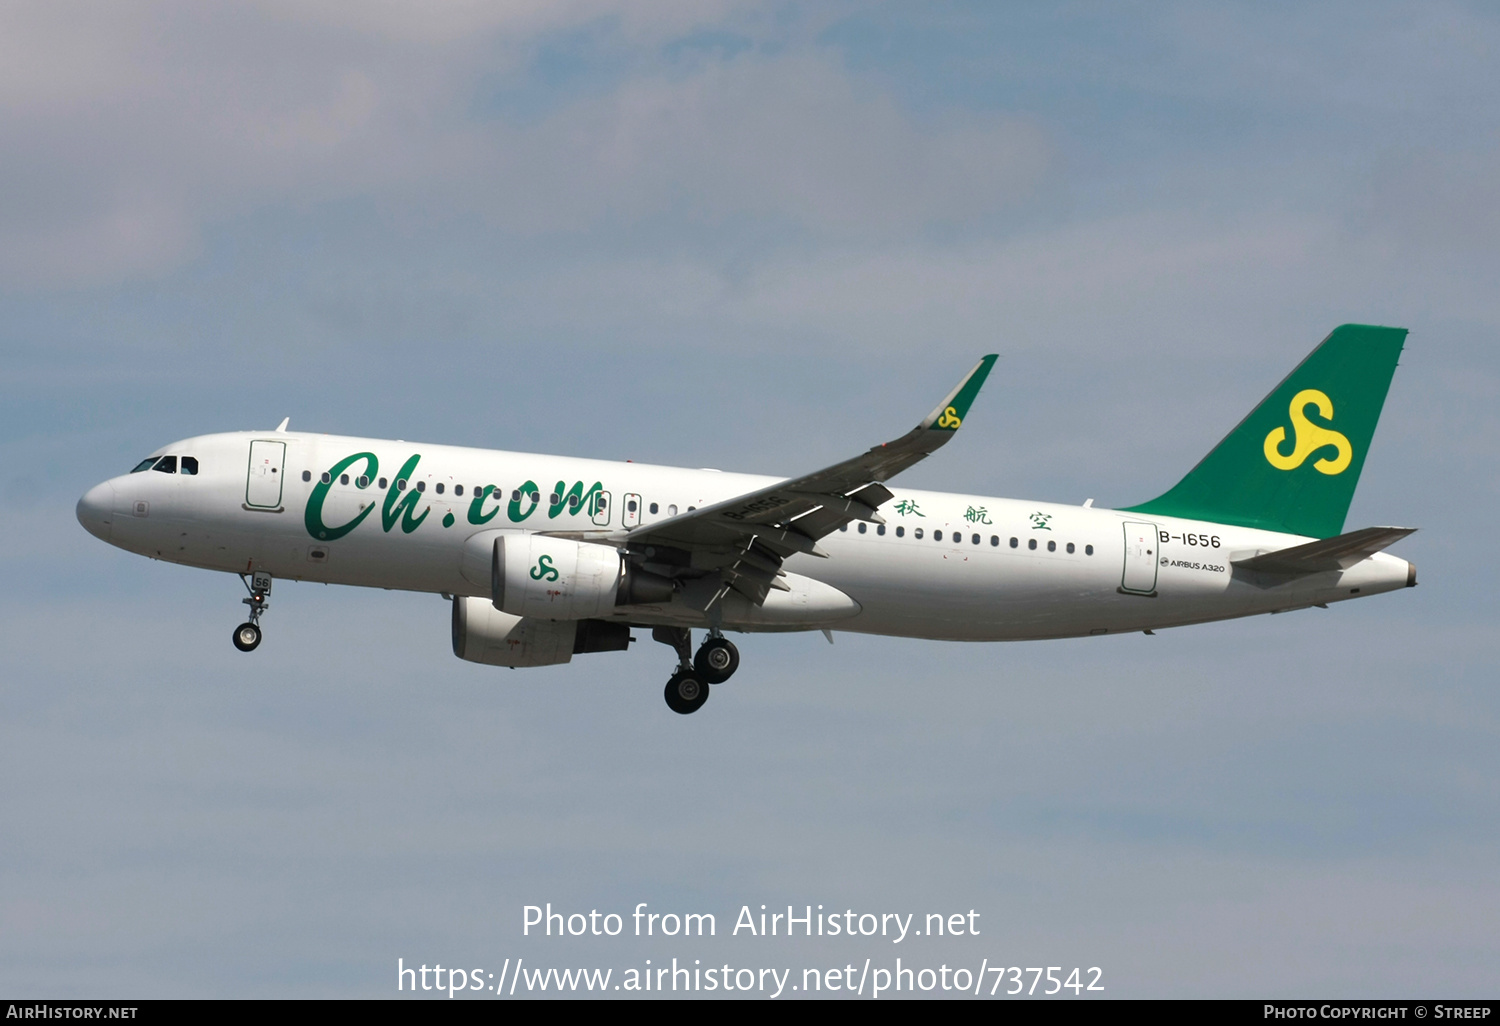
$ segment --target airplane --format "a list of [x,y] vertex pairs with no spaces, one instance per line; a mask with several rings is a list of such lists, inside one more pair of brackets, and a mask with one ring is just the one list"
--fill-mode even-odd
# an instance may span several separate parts
[[1146,503],[1115,509],[906,489],[887,484],[954,438],[998,357],[987,354],[912,431],[831,467],[790,478],[298,432],[284,419],[275,430],[203,435],[172,443],[83,495],[75,512],[84,529],[110,544],[151,558],[238,574],[248,591],[249,618],[232,632],[236,649],[255,650],[275,578],[436,593],[450,601],[453,652],[467,661],[514,668],[568,663],[574,655],[625,650],[646,627],[677,656],[664,699],[677,714],[693,713],[739,668],[740,652],[725,632],[845,631],[940,640],[1002,641],[1115,635],[1326,605],[1416,585],[1415,565],[1383,551],[1416,529],[1376,526],[1344,533],[1344,520],[1407,334],[1405,328],[1340,325],[1173,488]]

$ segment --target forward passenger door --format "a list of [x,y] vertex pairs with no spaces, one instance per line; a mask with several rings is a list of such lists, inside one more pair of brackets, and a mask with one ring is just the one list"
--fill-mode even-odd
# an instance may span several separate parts
[[253,440],[250,444],[250,450],[245,505],[254,509],[276,510],[281,508],[286,442],[267,440]]

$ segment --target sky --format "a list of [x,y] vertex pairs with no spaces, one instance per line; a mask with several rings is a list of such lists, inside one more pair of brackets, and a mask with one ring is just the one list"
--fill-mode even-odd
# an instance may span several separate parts
[[[1168,4],[429,2],[17,3],[0,6],[0,580],[0,992],[15,997],[397,997],[397,965],[644,968],[646,959],[755,967],[1097,966],[1114,997],[1494,997],[1500,960],[1500,651],[1489,575],[1500,403],[1500,16],[1483,4]],[[243,589],[232,577],[142,559],[99,543],[74,520],[77,497],[174,438],[291,423],[305,429],[791,476],[900,435],[985,352],[1001,358],[954,443],[901,478],[909,486],[1115,507],[1164,492],[1338,323],[1399,325],[1412,331],[1346,524],[1420,527],[1394,551],[1418,564],[1419,588],[1318,610],[1108,639],[982,645],[821,634],[744,637],[740,672],[694,717],[671,716],[659,697],[672,656],[649,641],[559,667],[510,672],[453,658],[446,605],[435,596],[285,583],[252,657],[230,647]],[[911,939],[731,936],[740,908],[977,914],[978,936]],[[524,907],[715,914],[713,939],[523,936]]]

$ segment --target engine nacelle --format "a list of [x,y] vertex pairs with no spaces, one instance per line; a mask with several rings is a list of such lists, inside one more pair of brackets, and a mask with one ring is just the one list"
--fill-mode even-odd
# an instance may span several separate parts
[[452,636],[454,653],[460,658],[473,662],[512,667],[530,667],[568,663],[573,655],[578,626],[577,622],[544,620],[516,616],[497,609],[490,602],[480,598],[457,596],[453,599]]
[[528,667],[568,663],[574,654],[625,650],[632,640],[628,624],[600,620],[560,621],[520,617],[495,609],[492,603],[481,598],[458,596],[453,599],[452,636],[454,654],[468,661],[511,667]]
[[505,535],[494,540],[491,581],[493,603],[496,608],[513,615],[554,620],[578,620],[612,613],[623,575],[623,560],[617,550],[607,546],[526,533]]

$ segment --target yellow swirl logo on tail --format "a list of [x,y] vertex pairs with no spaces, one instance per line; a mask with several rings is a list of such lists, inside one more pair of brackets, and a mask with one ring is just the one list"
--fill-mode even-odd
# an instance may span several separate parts
[[1289,471],[1300,467],[1311,454],[1326,446],[1332,445],[1338,450],[1335,458],[1324,457],[1314,462],[1314,468],[1325,475],[1337,475],[1347,469],[1352,459],[1352,446],[1342,433],[1312,423],[1305,414],[1306,407],[1312,404],[1323,419],[1331,421],[1333,417],[1333,404],[1326,394],[1316,389],[1306,389],[1297,393],[1290,403],[1289,412],[1294,438],[1294,448],[1290,455],[1282,456],[1280,448],[1287,435],[1285,427],[1276,427],[1264,439],[1264,454],[1269,464],[1280,470]]

